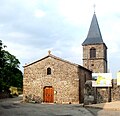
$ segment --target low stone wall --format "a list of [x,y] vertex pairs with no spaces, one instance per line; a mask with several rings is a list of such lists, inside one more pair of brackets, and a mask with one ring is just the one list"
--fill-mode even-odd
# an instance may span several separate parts
[[[111,91],[111,95],[110,93],[111,97],[111,101],[115,101],[120,100],[120,86],[118,86],[116,81],[114,78],[112,85],[111,89],[110,87]],[[108,101],[109,93],[108,91],[110,90],[107,88],[99,88],[97,89],[100,94],[102,97],[102,101],[99,102],[108,102],[109,100]]]
[[112,90],[111,88],[112,94],[111,92],[112,100],[113,101],[115,101],[120,100],[120,86],[117,86],[117,83],[114,83],[113,86]]
[[[117,86],[116,80],[113,80],[113,83],[111,84],[113,84],[111,88],[110,87],[111,93],[109,96],[109,88],[108,87],[104,88],[98,88],[100,87],[96,88],[98,89],[94,88],[92,86],[92,80],[88,81],[85,83],[84,100],[84,104],[86,105],[94,103],[102,103],[109,102],[111,97],[111,101],[117,101],[120,100],[120,86]],[[96,93],[95,90],[95,89],[96,89]]]

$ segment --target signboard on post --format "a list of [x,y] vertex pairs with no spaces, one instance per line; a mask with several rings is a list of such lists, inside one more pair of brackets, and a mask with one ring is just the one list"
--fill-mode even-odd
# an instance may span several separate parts
[[112,87],[112,74],[110,73],[92,73],[92,79],[93,79],[92,83],[92,87]]

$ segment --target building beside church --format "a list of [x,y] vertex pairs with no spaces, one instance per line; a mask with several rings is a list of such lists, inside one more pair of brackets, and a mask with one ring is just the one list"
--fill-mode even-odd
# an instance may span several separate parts
[[87,37],[83,43],[82,42],[83,50],[83,66],[95,73],[107,73],[107,47],[105,43],[103,41],[99,26],[97,19],[96,14],[94,13],[91,23],[88,33]]
[[52,103],[82,103],[84,99],[84,85],[85,81],[91,79],[91,71],[77,64],[72,63],[68,61],[64,60],[49,53],[47,56],[41,59],[30,64],[24,66],[24,71],[23,90],[23,97],[24,101],[30,96],[39,96],[43,102]]

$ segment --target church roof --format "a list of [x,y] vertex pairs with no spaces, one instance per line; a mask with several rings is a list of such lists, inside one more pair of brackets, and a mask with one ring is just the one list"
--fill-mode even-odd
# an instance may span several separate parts
[[96,14],[94,13],[91,23],[88,33],[87,37],[83,43],[82,42],[83,47],[85,45],[98,44],[104,43],[102,37],[99,26],[97,19]]

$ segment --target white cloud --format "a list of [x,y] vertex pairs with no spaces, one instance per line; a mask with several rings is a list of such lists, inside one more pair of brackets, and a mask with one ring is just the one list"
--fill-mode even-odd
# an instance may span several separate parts
[[17,32],[11,32],[7,34],[8,37],[18,39],[16,38],[21,38],[21,39],[30,37],[30,35],[25,33]]
[[59,11],[61,14],[62,15],[65,17],[66,22],[68,21],[70,23],[76,25],[80,25],[86,22],[87,20],[88,22],[88,19],[89,15],[87,14],[91,14],[90,11],[92,12],[90,9],[94,10],[92,8],[93,3],[92,5],[91,2],[87,0],[82,1],[84,0],[62,0],[60,1],[59,2]]
[[45,16],[45,12],[42,10],[39,9],[35,10],[35,14],[34,12],[35,17],[39,17],[37,18],[41,17],[44,17]]
[[114,14],[116,12],[120,12],[119,3],[120,3],[119,0],[114,0],[116,1],[112,0],[96,0],[95,3],[96,3],[96,7],[97,13],[98,13],[103,16],[104,15],[105,16],[107,14]]

